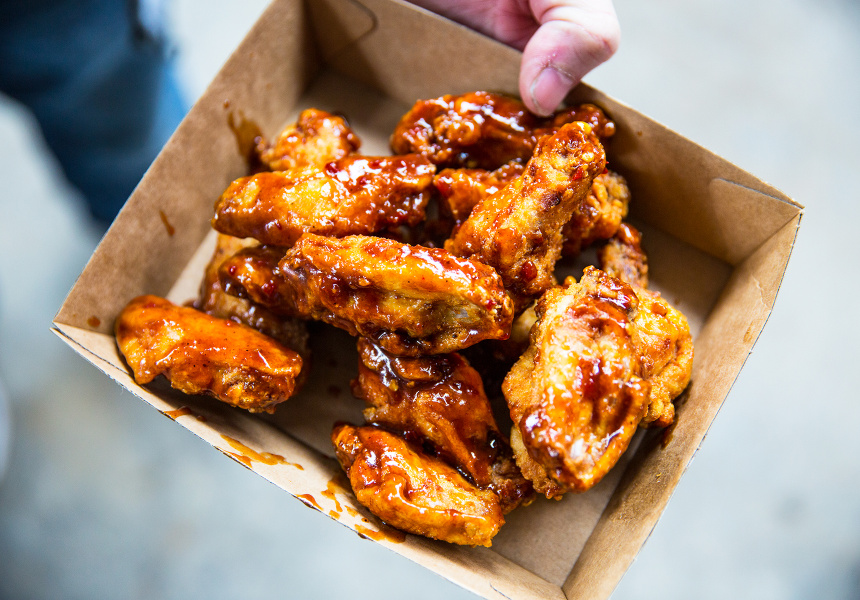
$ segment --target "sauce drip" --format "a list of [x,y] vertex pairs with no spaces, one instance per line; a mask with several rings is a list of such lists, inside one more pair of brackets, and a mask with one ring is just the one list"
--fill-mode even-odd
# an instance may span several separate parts
[[90,327],[95,328],[99,327],[101,323],[101,321],[98,317],[94,316],[92,316],[88,318],[87,323]]
[[311,494],[300,494],[296,497],[308,507],[313,508],[322,512],[322,509],[315,499]]
[[367,539],[371,539],[375,541],[385,540],[394,543],[404,543],[406,534],[398,530],[380,523],[380,530],[373,530],[356,523],[355,529],[359,536]]
[[159,214],[161,219],[164,225],[168,235],[172,237],[176,231],[175,229],[169,221],[165,212],[160,209]]
[[673,437],[674,431],[678,421],[677,417],[669,426],[664,429],[662,433],[661,446],[662,449],[666,449],[671,441]]
[[190,415],[195,416],[192,412],[189,407],[183,406],[178,409],[167,411],[166,410],[163,414],[174,420],[182,416]]
[[340,477],[336,475],[327,484],[327,489],[320,493],[325,497],[331,499],[335,505],[335,511],[339,514],[343,511],[343,507],[337,499],[336,492],[347,493],[340,481]]
[[[262,166],[257,150],[258,146],[263,142],[263,136],[260,127],[254,122],[246,118],[242,111],[235,111],[231,110],[228,114],[228,125],[233,133],[236,141],[238,151],[245,161],[250,172],[257,172]],[[228,101],[225,101],[225,109],[229,106]]]
[[226,452],[250,468],[252,460],[254,461],[269,465],[282,464],[288,465],[303,470],[303,467],[299,464],[286,461],[284,457],[280,455],[267,452],[258,452],[252,449],[235,439],[222,434],[222,438],[240,453]]

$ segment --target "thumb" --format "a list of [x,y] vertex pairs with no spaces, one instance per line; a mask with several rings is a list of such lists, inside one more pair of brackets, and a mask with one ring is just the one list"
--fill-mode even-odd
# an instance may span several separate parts
[[612,56],[617,49],[620,37],[620,28],[611,0],[585,0],[562,2],[544,2],[533,0],[531,4],[536,19],[540,25],[525,47],[523,54],[519,81],[520,95],[529,110],[545,117],[556,109],[569,91],[591,70]]

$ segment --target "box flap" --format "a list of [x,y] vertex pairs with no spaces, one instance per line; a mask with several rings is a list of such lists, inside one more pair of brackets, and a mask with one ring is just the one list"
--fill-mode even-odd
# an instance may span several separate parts
[[[409,105],[419,99],[483,89],[518,94],[519,52],[467,28],[408,3],[378,0],[317,0],[310,4],[318,25],[316,29],[321,46],[335,49],[325,57],[334,69],[379,89],[384,89],[389,96]],[[367,16],[372,15],[374,27],[367,31]]]

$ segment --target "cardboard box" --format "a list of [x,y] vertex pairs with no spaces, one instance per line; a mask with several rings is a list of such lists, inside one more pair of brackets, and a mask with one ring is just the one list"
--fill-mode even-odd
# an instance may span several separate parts
[[129,299],[148,292],[182,303],[194,297],[214,243],[210,222],[214,201],[233,179],[246,173],[245,144],[257,127],[270,138],[308,106],[343,112],[361,138],[363,154],[388,154],[388,136],[399,118],[417,99],[481,89],[516,93],[519,53],[415,7],[390,0],[276,0],[241,44],[158,157],[99,246],[54,320],[54,330],[75,350],[129,390],[224,453],[335,520],[488,599],[603,598],[609,596],[649,534],[740,371],[773,306],[801,218],[801,207],[772,187],[597,90],[580,85],[570,101],[591,101],[603,107],[619,126],[607,149],[611,167],[627,177],[633,194],[631,221],[642,229],[650,261],[652,286],[688,316],[695,338],[696,353],[691,386],[677,401],[677,424],[667,431],[640,432],[622,462],[594,490],[556,502],[542,500],[511,513],[491,549],[460,547],[414,536],[398,537],[354,501],[345,484],[328,439],[333,421],[361,422],[362,402],[351,397],[349,383],[357,371],[354,340],[328,326],[315,329],[313,375],[301,395],[280,406],[274,415],[252,415],[205,397],[188,397],[172,390],[162,378],[144,388],[137,386],[117,349],[111,330],[116,316]]

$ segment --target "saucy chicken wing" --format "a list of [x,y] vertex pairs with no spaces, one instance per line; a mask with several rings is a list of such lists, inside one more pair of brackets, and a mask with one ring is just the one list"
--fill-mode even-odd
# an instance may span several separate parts
[[245,298],[281,317],[287,317],[291,315],[299,315],[299,310],[295,305],[295,296],[297,292],[281,275],[278,264],[285,255],[286,249],[275,246],[257,246],[243,249],[224,261],[219,271],[220,285],[226,293],[239,298]]
[[337,458],[345,471],[357,500],[383,521],[403,531],[457,544],[488,547],[504,521],[497,495],[487,490],[482,490],[467,481],[457,470],[440,460],[413,449],[405,440],[390,432],[371,426],[358,427],[342,424],[334,427],[332,440]]
[[598,249],[598,261],[600,269],[612,276],[640,288],[648,288],[648,267],[647,256],[641,248],[641,233],[631,225],[622,222],[614,235],[609,239],[605,245]]
[[266,296],[277,299],[273,309],[305,318],[321,320],[356,335],[368,337],[393,354],[402,355],[440,354],[457,351],[484,339],[508,337],[513,315],[512,304],[497,273],[492,268],[473,260],[458,258],[441,249],[411,246],[388,239],[364,236],[350,236],[338,239],[306,234],[286,254],[277,267],[277,276],[268,291],[255,300],[266,301]]
[[539,140],[567,123],[578,121],[588,122],[600,138],[612,136],[616,127],[597,106],[586,104],[561,111],[549,118],[541,118],[527,111],[523,103],[512,97],[494,93],[479,91],[458,95],[449,95],[417,102],[397,125],[390,141],[392,150],[397,154],[420,153],[441,167],[457,167],[495,169],[511,161],[525,162],[530,158]]
[[290,246],[305,232],[334,236],[371,233],[404,225],[415,225],[424,218],[424,210],[429,198],[435,167],[421,156],[378,157],[349,156],[320,166],[306,166],[288,171],[264,172],[234,180],[216,203],[212,226],[219,232],[239,237],[251,237],[269,245]]
[[269,309],[248,299],[228,292],[220,277],[219,272],[223,264],[244,249],[257,248],[258,242],[250,238],[237,238],[218,233],[216,244],[216,248],[204,274],[199,297],[194,304],[195,308],[215,317],[233,320],[247,325],[276,340],[287,347],[299,353],[307,363],[310,356],[309,337],[305,322],[299,319],[276,314]]
[[302,359],[298,354],[265,335],[245,325],[229,320],[215,318],[190,307],[178,306],[162,298],[146,295],[135,298],[123,309],[114,327],[118,345],[139,384],[148,383],[161,374],[165,375],[173,387],[187,394],[209,394],[229,404],[255,412],[273,412],[276,405],[292,396],[302,365]]
[[584,202],[578,205],[571,218],[565,225],[562,231],[564,239],[562,254],[566,256],[576,256],[585,248],[597,241],[607,239],[614,235],[620,226],[623,218],[627,216],[630,199],[630,192],[625,179],[617,173],[607,170],[594,178],[591,189]]
[[630,285],[595,268],[587,267],[579,283],[568,277],[564,286],[551,289],[537,302],[536,311],[538,318],[531,332],[531,345],[507,375],[502,387],[514,422],[511,443],[519,467],[540,493],[557,498],[567,491],[585,491],[600,481],[626,449],[639,424],[669,425],[674,417],[673,399],[689,384],[694,349],[685,317],[655,293]]
[[691,379],[694,350],[692,338],[687,320],[682,313],[670,305],[658,293],[633,285],[639,300],[639,306],[633,320],[633,341],[642,363],[642,374],[650,384],[650,389],[648,410],[641,425],[659,427],[671,425],[675,417],[674,399],[686,388]]
[[409,439],[416,437],[432,448],[432,454],[458,468],[479,488],[491,490],[498,495],[504,513],[533,499],[532,485],[520,473],[507,440],[499,431],[479,375],[458,353],[414,358],[392,356],[365,337],[358,340],[359,360],[358,376],[352,383],[353,394],[369,404],[363,415],[367,421],[399,432]]
[[264,144],[259,152],[260,160],[271,171],[283,171],[311,165],[321,166],[331,161],[345,157],[356,152],[360,146],[360,139],[351,129],[344,118],[321,110],[310,108],[301,112],[296,123],[289,126],[280,133],[271,144]]
[[[607,170],[595,177],[590,191],[585,201],[577,206],[571,218],[565,225],[562,232],[564,238],[562,256],[575,256],[583,249],[596,241],[609,238],[617,231],[622,219],[627,215],[630,195],[625,179],[619,174]],[[434,179],[434,185],[439,193],[442,210],[451,222],[453,233],[468,218],[476,205],[485,198],[495,193],[522,173],[524,167],[523,163],[511,162],[493,171],[478,169],[445,169],[439,172]]]
[[537,491],[549,497],[558,497],[565,491],[584,491],[595,485],[614,465],[625,450],[647,410],[650,387],[643,377],[641,363],[632,334],[632,322],[639,302],[631,286],[588,267],[579,283],[550,289],[538,302],[536,308],[538,319],[531,332],[531,344],[506,377],[502,387],[514,425],[512,441],[517,461],[525,476],[531,478]]
[[475,206],[483,199],[497,192],[517,177],[521,175],[525,168],[524,163],[516,162],[510,162],[495,170],[475,169],[458,169],[448,168],[441,171],[434,177],[434,185],[439,194],[441,212],[451,220],[453,231],[457,230],[470,215]]
[[539,143],[523,174],[478,204],[456,233],[445,243],[445,248],[457,256],[472,257],[495,268],[502,277],[506,288],[513,298],[518,312],[555,283],[553,271],[562,249],[562,228],[585,199],[591,189],[593,180],[605,167],[604,149],[588,124],[578,121],[564,126],[553,135],[544,137]]

